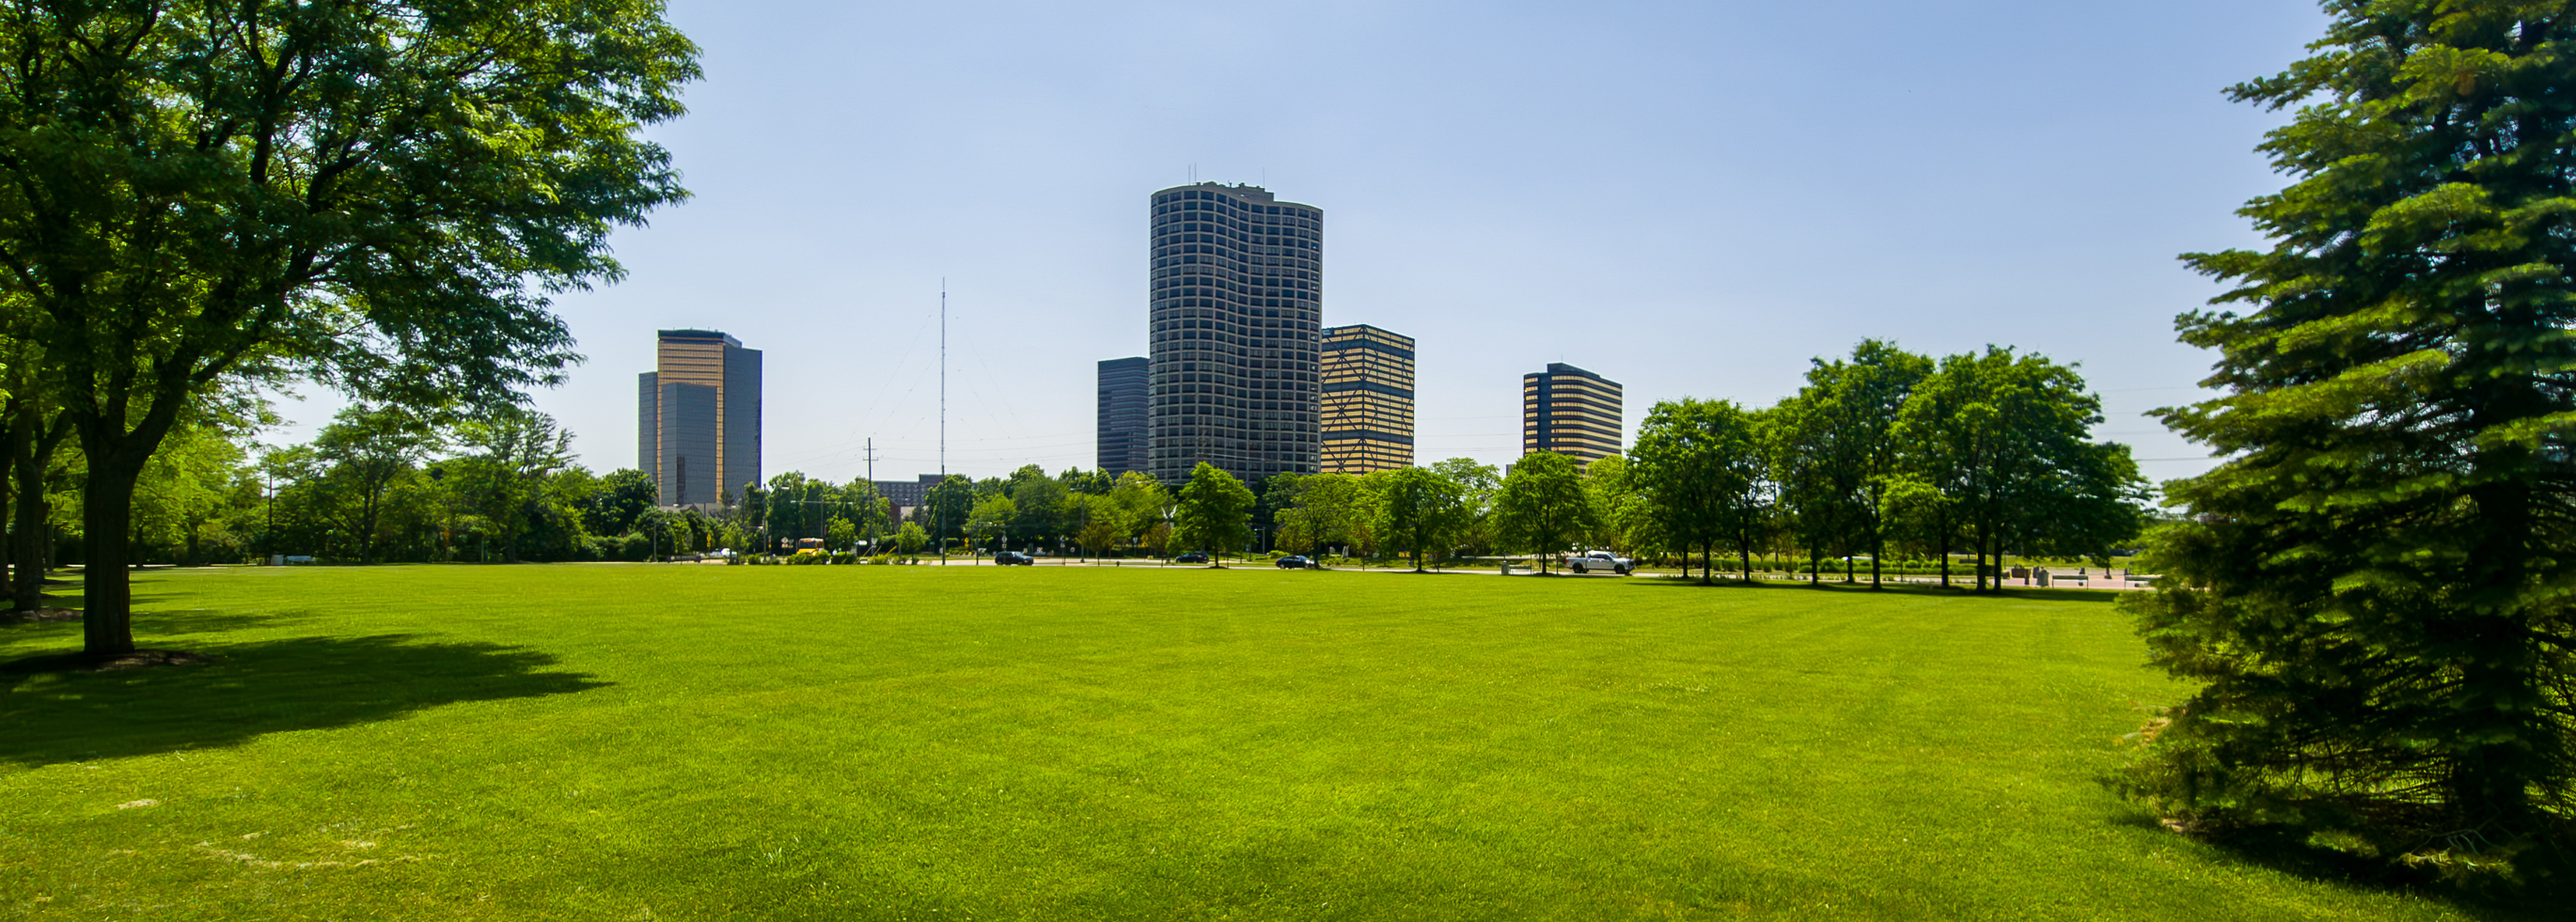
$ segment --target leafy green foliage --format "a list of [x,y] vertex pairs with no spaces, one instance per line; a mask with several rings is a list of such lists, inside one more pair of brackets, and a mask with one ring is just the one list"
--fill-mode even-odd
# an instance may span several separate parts
[[1473,514],[1467,499],[1468,487],[1449,474],[1448,470],[1437,466],[1431,468],[1409,467],[1371,473],[1365,480],[1372,493],[1373,532],[1386,547],[1407,551],[1419,572],[1432,552],[1444,551],[1468,530]]
[[1375,545],[1375,538],[1371,531],[1379,497],[1361,477],[1337,472],[1311,475],[1275,474],[1268,499],[1282,505],[1274,517],[1278,547],[1296,553],[1304,553],[1321,547]]
[[93,656],[132,650],[125,558],[136,480],[174,426],[219,385],[312,378],[367,399],[415,406],[516,404],[516,389],[552,380],[575,355],[547,294],[620,276],[606,244],[610,231],[684,196],[665,150],[638,137],[643,126],[679,115],[678,87],[697,76],[693,50],[650,0],[551,0],[460,4],[176,0],[164,3],[16,3],[0,14],[0,259],[11,335],[26,335],[55,373],[46,384],[72,419],[89,466],[83,503],[89,637]]
[[1209,463],[1201,462],[1195,468],[1191,479],[1180,492],[1173,516],[1171,542],[1179,546],[1213,554],[1239,550],[1250,542],[1250,515],[1256,500],[1252,492],[1231,475]]
[[1539,556],[1543,573],[1554,556],[1569,549],[1573,543],[1597,527],[1598,512],[1583,483],[1581,474],[1571,457],[1551,452],[1524,455],[1506,474],[1494,505],[1498,533],[1507,547]]
[[[1753,548],[1766,535],[1770,514],[1770,487],[1758,418],[1730,401],[1685,400],[1660,402],[1649,411],[1633,450],[1633,477],[1640,486],[1646,512],[1662,536],[1684,550],[1697,545],[1705,559],[1719,544],[1735,544],[1744,561],[1748,579]],[[1707,566],[1703,565],[1702,582],[1712,581]]]
[[2191,266],[2236,286],[2217,301],[2251,309],[2185,314],[2182,339],[2221,353],[2209,383],[2225,396],[2161,413],[2171,426],[2229,459],[2212,473],[2166,485],[2187,515],[2154,533],[2153,559],[2171,577],[2160,592],[2131,601],[2158,664],[2201,687],[2151,731],[2128,788],[2162,811],[2214,831],[2284,827],[2368,856],[2438,866],[2566,873],[2576,820],[2576,635],[2566,588],[2576,582],[2576,480],[2568,436],[2576,421],[2576,205],[2566,177],[2576,174],[2576,27],[2563,4],[2474,0],[2437,4],[2335,0],[2328,35],[2286,72],[2233,88],[2237,100],[2298,112],[2262,146],[2293,184],[2242,209],[2274,243],[2271,249],[2187,255]]

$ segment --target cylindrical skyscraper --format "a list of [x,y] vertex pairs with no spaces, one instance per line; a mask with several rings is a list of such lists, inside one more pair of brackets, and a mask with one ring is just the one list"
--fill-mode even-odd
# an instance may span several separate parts
[[1260,187],[1203,183],[1157,191],[1150,199],[1151,474],[1168,483],[1185,481],[1198,462],[1207,461],[1249,483],[1283,472],[1311,474],[1319,471],[1318,376],[1321,214],[1312,206],[1280,201]]

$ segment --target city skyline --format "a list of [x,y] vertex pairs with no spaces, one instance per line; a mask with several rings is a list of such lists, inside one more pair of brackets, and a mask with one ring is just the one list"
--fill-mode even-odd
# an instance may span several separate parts
[[[871,436],[879,470],[938,470],[938,290],[952,291],[948,452],[952,469],[1094,466],[1093,395],[1078,385],[1101,357],[1140,355],[1137,194],[1197,178],[1261,184],[1333,209],[1332,312],[1424,338],[1417,388],[1417,458],[1509,463],[1521,446],[1505,381],[1553,360],[1617,370],[1636,411],[1685,395],[1765,406],[1797,390],[1809,357],[1841,355],[1866,336],[1937,356],[2003,343],[2077,363],[2107,402],[2101,436],[2130,443],[2158,479],[2203,469],[2203,454],[2140,413],[2194,399],[2214,355],[2174,342],[2170,321],[2217,291],[2173,256],[2262,242],[2231,210],[2279,183],[2252,147],[2286,116],[2228,103],[2219,89],[2293,60],[2322,20],[2307,2],[2184,0],[2147,9],[2003,3],[1965,9],[1866,3],[1855,52],[1827,52],[1795,39],[1853,16],[1853,7],[1781,6],[1719,11],[1667,3],[1587,11],[1397,3],[1271,11],[1162,4],[896,8],[677,0],[670,13],[705,50],[708,79],[688,88],[689,116],[651,133],[669,146],[694,198],[612,238],[626,281],[553,296],[586,361],[531,401],[571,429],[584,464],[600,472],[633,464],[633,371],[651,367],[653,328],[717,327],[763,347],[785,385],[770,393],[764,468],[846,481],[863,474]],[[1174,17],[1231,34],[1274,36],[1312,61],[1314,79],[1247,112],[1240,95],[1147,67]],[[342,404],[316,387],[301,387],[265,443],[302,442]],[[1814,93],[1849,94],[1855,117],[1816,125]],[[1881,222],[1870,238],[1904,245],[1853,245],[1849,214]],[[1794,152],[1750,138],[1822,129]],[[783,17],[814,24],[783,37],[759,26]]]

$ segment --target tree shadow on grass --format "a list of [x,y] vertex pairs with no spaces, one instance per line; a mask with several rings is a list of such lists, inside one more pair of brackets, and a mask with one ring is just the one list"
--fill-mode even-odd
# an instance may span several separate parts
[[[289,627],[312,620],[313,613],[300,610],[247,612],[217,609],[165,610],[136,612],[134,624],[139,642],[149,647],[159,637],[222,633],[248,629]],[[68,632],[71,637],[79,637],[79,621],[75,617],[65,621],[12,620],[0,617],[0,641],[38,642],[37,638],[43,634]],[[79,609],[76,598],[63,603],[67,610],[77,616]]]
[[2044,600],[2107,604],[2114,603],[2121,594],[2115,591],[2021,587],[2008,587],[1999,593],[1976,593],[1964,584],[1946,588],[1936,584],[1886,583],[1883,588],[1875,589],[1866,581],[1844,585],[1837,577],[1830,581],[1814,584],[1802,581],[1757,580],[1749,584],[1724,576],[1705,585],[1695,577],[1687,580],[1670,577],[1634,581],[1640,584],[1671,588],[1752,590],[1855,593],[1889,595],[1914,595],[2004,601]]
[[[2415,873],[2386,861],[2377,861],[2309,844],[2304,832],[2285,829],[2256,829],[2198,839],[2229,859],[2298,878],[2357,891],[2408,895],[2437,901],[2471,919],[2493,922],[2557,922],[2566,919],[2565,907],[2576,895],[2567,884],[2545,881],[2521,890],[2494,889],[2478,890],[2446,882],[2431,873]],[[2133,811],[2111,821],[2116,825],[2170,835],[2153,815]]]
[[557,658],[534,650],[483,643],[425,642],[407,634],[367,637],[304,637],[201,648],[218,659],[212,663],[96,672],[39,672],[36,657],[0,665],[1,760],[29,766],[241,745],[263,734],[341,727],[383,720],[446,704],[571,693],[609,685],[584,674],[548,670]]

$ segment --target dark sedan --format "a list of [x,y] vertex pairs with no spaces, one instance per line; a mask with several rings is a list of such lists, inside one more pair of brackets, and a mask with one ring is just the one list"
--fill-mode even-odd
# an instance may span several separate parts
[[1276,560],[1277,567],[1284,569],[1308,569],[1319,568],[1319,564],[1315,561],[1298,555],[1289,555]]
[[1191,564],[1205,564],[1209,562],[1209,557],[1206,553],[1192,552],[1182,554],[1174,558],[1174,563]]
[[1034,565],[1034,559],[1029,554],[1013,551],[1002,551],[995,554],[993,559],[996,565]]

